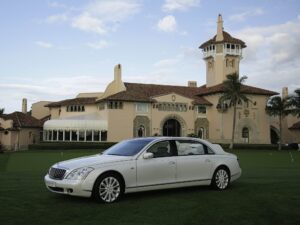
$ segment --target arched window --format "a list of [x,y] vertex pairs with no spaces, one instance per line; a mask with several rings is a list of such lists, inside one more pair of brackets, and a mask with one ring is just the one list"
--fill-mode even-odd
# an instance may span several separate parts
[[245,138],[249,138],[249,129],[246,127],[245,126],[242,130],[242,137]]
[[206,138],[205,137],[205,134],[204,129],[202,126],[198,131],[198,137],[202,139]]
[[249,129],[246,127],[245,126],[242,130],[242,138],[244,139],[245,143],[249,143]]
[[144,137],[145,135],[145,129],[143,125],[140,125],[137,132],[139,138],[140,137]]

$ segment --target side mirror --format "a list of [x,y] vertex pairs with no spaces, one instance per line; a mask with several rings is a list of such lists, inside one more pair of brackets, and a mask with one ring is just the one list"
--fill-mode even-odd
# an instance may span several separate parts
[[154,157],[153,153],[149,152],[146,152],[143,156],[144,159],[150,159]]

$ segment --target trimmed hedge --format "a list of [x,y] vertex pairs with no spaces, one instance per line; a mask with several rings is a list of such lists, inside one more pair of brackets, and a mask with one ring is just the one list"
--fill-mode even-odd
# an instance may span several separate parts
[[[113,145],[117,143],[118,142],[102,142],[98,143],[88,142],[42,142],[39,144],[35,144],[29,145],[28,149],[31,150],[64,150],[85,149],[90,149],[105,150]],[[268,144],[234,144],[234,149],[243,150],[243,149],[256,150],[278,150],[278,145]],[[294,150],[294,149],[288,146],[284,145],[282,145],[282,150]],[[229,148],[229,144],[219,144],[221,145],[223,149],[228,150]]]
[[[237,149],[241,150],[245,149],[254,150],[278,150],[278,145],[270,144],[234,144],[233,149]],[[282,145],[282,150],[293,150],[292,148],[288,146]],[[221,145],[223,149],[229,149],[229,144],[219,144]]]
[[110,147],[115,144],[117,143],[115,142],[103,142],[99,143],[85,142],[42,142],[38,144],[33,144],[28,146],[28,149],[31,150],[65,150],[84,149],[91,149],[104,150]]

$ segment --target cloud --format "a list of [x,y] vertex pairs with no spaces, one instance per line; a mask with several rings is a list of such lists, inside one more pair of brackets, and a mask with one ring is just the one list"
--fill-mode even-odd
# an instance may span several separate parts
[[51,23],[56,23],[65,22],[69,20],[69,18],[66,13],[62,13],[64,14],[55,14],[47,17],[46,19],[46,23],[53,24]]
[[[65,8],[65,13],[51,15],[47,17],[46,22],[49,23],[64,22],[69,21],[71,27],[78,29],[85,32],[90,32],[95,33],[99,35],[103,35],[111,31],[114,31],[119,24],[140,11],[141,6],[138,2],[138,0],[94,0],[85,5],[79,9],[74,10],[74,7],[59,7],[61,8]],[[59,4],[54,2],[51,6],[59,6]]]
[[58,101],[63,99],[74,98],[78,93],[87,92],[99,92],[104,91],[107,84],[111,81],[112,77],[107,78],[103,75],[98,77],[85,75],[72,76],[62,75],[55,75],[50,78],[41,78],[36,80],[28,79],[9,80],[5,82],[1,82],[0,87],[0,100],[1,104],[0,107],[4,107],[6,113],[8,113],[17,110],[21,111],[21,102],[22,98],[28,98],[28,105],[38,101],[46,100],[51,101]]
[[285,23],[268,26],[254,27],[243,29],[235,33],[235,36],[246,42],[247,48],[243,52],[244,59],[242,62],[241,69],[249,78],[249,82],[255,85],[265,87],[273,90],[280,91],[283,86],[288,86],[291,90],[295,86],[300,87],[300,81],[299,77],[300,71],[300,54],[299,56],[300,48],[298,41],[300,38],[300,22],[298,18],[297,19],[289,21]]
[[192,7],[196,7],[200,5],[200,0],[165,0],[165,1],[162,7],[163,11],[173,11],[177,10],[180,11],[184,11]]
[[49,7],[54,8],[67,8],[67,6],[61,3],[55,2],[56,1],[52,1],[48,3]]
[[171,15],[167,15],[169,16],[166,16],[160,20],[159,21],[157,24],[157,28],[162,31],[165,32],[173,32],[177,31],[177,23],[175,17]]
[[180,60],[178,56],[177,58],[175,58],[163,59],[155,63],[154,62],[154,67],[159,68],[173,67],[174,66],[178,64]]
[[118,22],[122,21],[135,14],[139,12],[140,8],[140,4],[135,0],[97,0],[99,1],[94,1],[87,5],[87,6],[84,11],[89,14],[102,20],[106,22]]
[[34,43],[40,47],[45,48],[52,48],[53,46],[54,45],[48,42],[41,41],[38,41]]
[[249,10],[236,14],[231,15],[229,18],[229,20],[234,21],[240,22],[244,21],[249,17],[258,16],[264,14],[264,12],[261,8],[257,8],[255,9]]
[[90,16],[88,13],[84,13],[74,19],[72,23],[72,27],[88,32],[93,32],[102,35],[106,33],[107,33],[107,31],[103,22],[103,21],[95,17]]
[[100,40],[100,41],[92,43],[88,43],[86,44],[87,46],[92,48],[95,49],[101,49],[106,48],[110,45],[107,41],[103,40]]

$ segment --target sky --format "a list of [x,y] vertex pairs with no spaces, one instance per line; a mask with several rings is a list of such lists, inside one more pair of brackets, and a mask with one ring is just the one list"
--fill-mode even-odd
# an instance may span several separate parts
[[201,51],[198,47],[216,34],[216,24],[218,13],[222,14],[224,22],[224,29],[233,36],[246,42],[247,47],[243,52],[243,59],[240,64],[240,74],[248,77],[246,84],[279,92],[286,85],[291,93],[300,86],[300,0],[294,0],[191,0],[56,0],[0,0],[1,27],[0,44],[0,108],[5,108],[5,112],[21,111],[22,98],[28,98],[29,111],[32,103],[43,100],[56,101],[71,98],[82,92],[101,92],[113,78],[113,69],[116,64],[122,64],[122,77],[125,82],[184,85],[190,80],[196,80],[199,86],[205,84],[206,71]]

